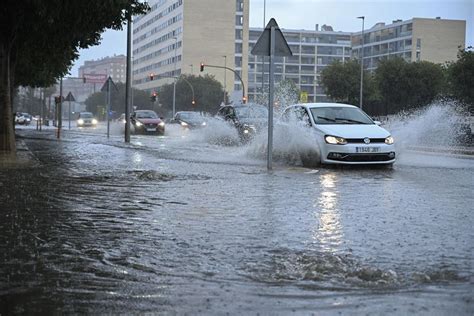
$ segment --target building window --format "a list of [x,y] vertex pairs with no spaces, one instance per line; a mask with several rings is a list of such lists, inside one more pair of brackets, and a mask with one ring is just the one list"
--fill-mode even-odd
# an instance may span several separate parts
[[241,29],[237,29],[236,31],[235,29],[235,39],[238,40],[242,40],[243,38],[243,31]]
[[240,16],[236,16],[236,25],[238,26],[242,26],[243,24],[243,16],[239,15]]
[[236,11],[239,12],[243,12],[244,6],[243,0],[236,0]]
[[240,54],[241,54],[243,50],[242,47],[242,43],[236,43],[235,46],[235,53]]

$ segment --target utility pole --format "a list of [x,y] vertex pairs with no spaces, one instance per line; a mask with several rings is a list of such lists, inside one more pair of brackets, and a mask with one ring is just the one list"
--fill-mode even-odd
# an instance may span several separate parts
[[125,128],[125,142],[128,143],[130,142],[130,108],[131,104],[130,100],[131,82],[131,49],[132,27],[131,25],[132,21],[131,13],[129,10],[127,20],[127,48],[126,71],[126,76],[125,107],[125,117],[126,121]]
[[364,24],[365,16],[361,16],[356,18],[361,19],[362,19],[362,28],[361,37],[360,64],[361,69],[360,70],[360,109],[364,108],[363,107],[363,68],[364,60],[363,62],[364,54]]

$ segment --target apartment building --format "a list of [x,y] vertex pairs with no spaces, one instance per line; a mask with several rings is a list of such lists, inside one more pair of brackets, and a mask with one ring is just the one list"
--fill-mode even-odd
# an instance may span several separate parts
[[105,75],[104,78],[111,77],[114,82],[121,82],[125,83],[126,79],[126,55],[114,55],[116,56],[105,57],[100,59],[94,60],[85,61],[83,65],[79,68],[79,72],[78,77],[84,77],[84,75]]
[[[351,58],[351,33],[347,32],[334,32],[330,26],[323,25],[321,29],[317,26],[315,31],[307,30],[292,30],[282,29],[282,32],[292,51],[293,56],[287,57],[275,57],[275,83],[286,79],[293,80],[304,96],[304,101],[311,102],[322,102],[328,100],[320,83],[320,72],[327,66],[336,60],[343,62],[347,59]],[[248,79],[249,85],[248,92],[249,100],[254,101],[261,92],[264,85],[268,85],[269,66],[268,57],[265,57],[265,63],[262,63],[264,57],[249,55],[248,70]],[[257,41],[262,32],[262,28],[250,28],[249,43],[249,49],[251,50]]]
[[[437,18],[433,19],[425,18],[412,18],[414,19],[404,21],[400,20],[394,20],[392,24],[378,23],[368,30],[364,30],[363,53],[364,67],[369,70],[373,70],[377,68],[378,64],[381,60],[393,57],[401,57],[410,62],[419,61],[428,61],[436,63],[443,63],[447,61],[452,61],[457,59],[458,47],[465,48],[465,43],[466,21],[460,20],[452,20]],[[354,58],[360,58],[362,51],[362,31],[353,33],[352,38],[352,54]]]
[[[242,90],[241,80],[230,71],[218,68],[206,67],[204,72],[200,73],[200,64],[212,65],[233,68],[243,80],[246,89],[247,83],[249,12],[249,0],[149,0],[151,11],[135,19],[133,29],[133,87],[149,91],[158,91],[163,84],[173,82],[173,78],[183,74],[212,74],[225,88],[230,95],[235,91]],[[152,81],[150,74],[155,75]]]

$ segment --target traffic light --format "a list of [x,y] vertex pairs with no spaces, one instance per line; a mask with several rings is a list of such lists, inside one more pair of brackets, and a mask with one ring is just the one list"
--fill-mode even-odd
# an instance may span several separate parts
[[55,100],[55,104],[60,104],[61,102],[61,97],[60,96],[56,96],[54,98]]
[[150,81],[153,81],[154,79],[154,73],[150,73],[149,76]]
[[204,66],[205,66],[203,62],[201,62],[200,67],[200,72],[203,72],[204,70]]
[[151,102],[156,102],[157,98],[157,93],[155,92],[153,92],[150,98],[151,100]]
[[247,99],[244,95],[242,99],[243,104],[246,104],[247,100]]

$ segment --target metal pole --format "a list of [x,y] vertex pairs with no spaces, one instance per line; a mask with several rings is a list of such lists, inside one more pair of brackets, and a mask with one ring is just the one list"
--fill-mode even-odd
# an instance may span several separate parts
[[[262,56],[262,91],[262,96],[264,96],[264,70],[265,60],[265,56]],[[264,0],[263,17],[263,28],[265,31],[266,23],[266,16],[265,18],[266,12],[266,0]]]
[[362,19],[362,30],[361,35],[362,39],[361,46],[360,69],[360,109],[364,108],[363,107],[363,68],[364,60],[363,62],[364,52],[364,24],[365,16],[362,16],[357,18]]
[[107,138],[109,138],[110,132],[110,117],[111,99],[110,94],[111,90],[110,83],[111,80],[110,77],[109,78],[107,81],[107,116],[106,114],[107,122]]
[[68,113],[69,111],[68,116],[68,128],[70,131],[71,127],[71,101],[68,101]]
[[[172,115],[174,119],[176,107],[176,83],[177,79],[176,79],[173,84],[173,108]],[[173,76],[176,76],[177,56],[177,37],[174,37],[175,41],[175,47],[174,52],[175,50],[174,57],[174,67]]]
[[268,116],[269,114],[268,123],[268,132],[267,165],[267,169],[272,171],[272,167],[273,133],[273,112],[274,96],[273,92],[274,88],[274,65],[275,43],[275,27],[272,26],[270,36],[270,58],[269,89],[269,95]]
[[40,89],[41,109],[40,107],[40,118],[39,123],[40,121],[39,130],[42,131],[42,127],[44,116],[45,98],[44,89],[45,89],[44,87]]
[[59,108],[57,111],[58,115],[57,122],[57,138],[60,139],[60,136],[62,124],[62,107],[63,83],[62,76],[60,79],[60,97]]
[[[226,103],[226,97],[225,99],[226,93],[226,69],[224,69],[224,85],[223,102],[224,106]],[[226,55],[222,56],[224,57],[224,68],[226,68],[226,60],[227,56]]]
[[130,100],[131,80],[131,39],[132,37],[131,14],[132,13],[128,12],[127,31],[127,49],[126,72],[126,80],[125,103],[125,116],[126,120],[125,129],[125,142],[128,143],[130,142],[130,108],[131,104]]

